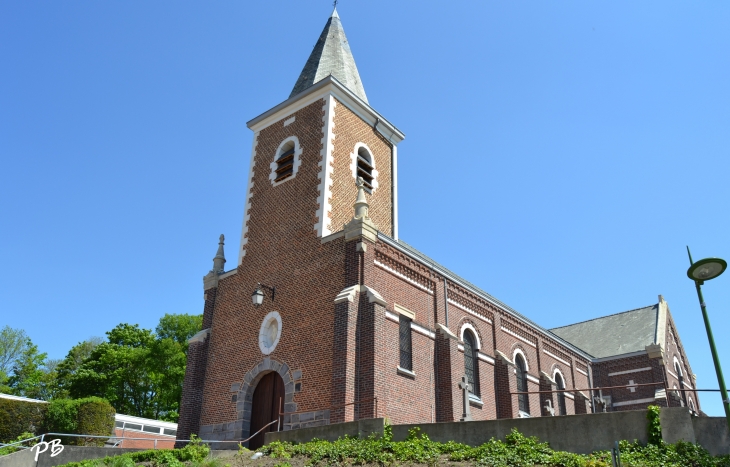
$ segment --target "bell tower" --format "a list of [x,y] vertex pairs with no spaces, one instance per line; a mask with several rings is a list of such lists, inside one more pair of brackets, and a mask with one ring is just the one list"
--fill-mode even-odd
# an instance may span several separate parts
[[395,239],[398,235],[397,196],[397,146],[406,136],[370,106],[338,13],[335,9],[328,20],[300,74],[288,99],[247,123],[254,134],[239,255],[239,266],[253,250],[260,248],[271,252],[296,246],[302,238],[323,238],[341,232],[352,216],[352,204],[357,194],[356,179],[362,177],[372,220],[381,232]]

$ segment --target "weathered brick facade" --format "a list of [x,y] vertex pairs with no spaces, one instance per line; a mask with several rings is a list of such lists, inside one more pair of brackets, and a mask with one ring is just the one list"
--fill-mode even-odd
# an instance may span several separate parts
[[[287,429],[380,416],[396,424],[460,420],[464,395],[458,384],[465,371],[464,332],[473,334],[476,386],[469,401],[472,420],[533,416],[566,415],[593,411],[591,387],[626,386],[601,395],[611,397],[611,404],[637,400],[637,405],[609,406],[608,411],[647,406],[649,398],[667,402],[652,388],[630,388],[622,376],[632,373],[634,382],[680,382],[667,373],[676,354],[686,376],[692,373],[670,316],[662,359],[641,355],[597,360],[586,352],[541,327],[396,239],[397,145],[405,136],[331,75],[248,123],[255,134],[238,266],[228,272],[212,271],[205,278],[204,332],[190,346],[178,432],[181,439],[197,432],[203,439],[238,440],[250,437],[254,394],[258,381],[269,372],[279,373],[285,388],[280,426]],[[354,155],[358,146],[368,147],[375,169],[376,188],[366,194],[369,217],[380,233],[369,232],[365,218],[353,221],[353,207],[357,194]],[[286,140],[296,141],[294,173],[287,179],[275,181],[278,152]],[[411,319],[412,369],[400,368],[399,323],[401,314]],[[264,353],[261,346],[263,317],[276,310],[282,322],[273,352]],[[525,360],[529,412],[519,412],[515,356]],[[275,297],[267,288],[262,306],[253,306],[251,295],[259,283],[275,288]],[[564,383],[565,414],[558,398],[556,374]],[[693,404],[699,409],[697,396],[692,394]],[[694,379],[686,377],[684,383],[694,385]]]

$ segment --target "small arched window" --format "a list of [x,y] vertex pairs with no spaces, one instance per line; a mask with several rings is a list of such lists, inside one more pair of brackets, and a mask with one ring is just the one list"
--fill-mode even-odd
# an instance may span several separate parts
[[690,409],[694,412],[696,412],[696,410],[693,399],[690,396],[689,398],[689,405]]
[[[565,393],[561,391],[557,393],[558,403],[558,415],[567,415],[565,396]],[[558,390],[565,390],[565,384],[563,379],[560,373],[555,373],[555,380]]]
[[479,387],[478,364],[477,356],[476,339],[470,330],[465,330],[463,334],[465,371],[470,387],[470,392],[478,397],[480,393]]
[[363,178],[365,188],[372,193],[373,187],[373,182],[374,176],[373,172],[374,168],[372,157],[368,150],[364,147],[360,147],[357,152],[357,176]]
[[675,358],[674,364],[675,370],[678,377],[679,383],[680,395],[683,401],[683,405],[687,405],[686,391],[683,391],[685,388],[682,369],[678,361]]
[[[517,391],[523,393],[528,392],[526,365],[523,358],[519,353],[515,357],[517,384]],[[529,415],[529,401],[528,394],[518,394],[518,402],[519,410]]]
[[294,165],[295,145],[294,141],[289,141],[280,149],[276,159],[275,177],[274,182],[279,182],[293,176]]

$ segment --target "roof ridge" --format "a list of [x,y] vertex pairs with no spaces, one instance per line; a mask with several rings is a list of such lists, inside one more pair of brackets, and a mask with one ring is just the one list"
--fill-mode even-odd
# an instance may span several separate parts
[[644,309],[649,308],[653,308],[659,305],[658,303],[625,311],[611,314],[598,317],[562,326],[552,328],[548,329],[551,331],[555,330],[569,327],[593,321],[623,314],[633,312]]

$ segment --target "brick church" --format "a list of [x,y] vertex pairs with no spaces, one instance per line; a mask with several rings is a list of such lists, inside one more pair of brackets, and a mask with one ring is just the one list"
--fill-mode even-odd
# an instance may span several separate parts
[[[247,122],[254,134],[237,266],[226,271],[223,235],[211,270],[204,278],[204,330],[191,339],[178,430],[178,439],[188,439],[192,432],[207,440],[243,440],[275,419],[279,421],[266,430],[283,430],[385,416],[394,424],[548,416],[645,408],[648,404],[683,405],[699,412],[694,377],[666,302],[661,296],[655,305],[550,330],[546,329],[402,241],[398,232],[398,146],[405,134],[370,106],[339,17],[335,10],[327,22],[288,99]],[[262,434],[249,441],[252,448],[263,444]]]

